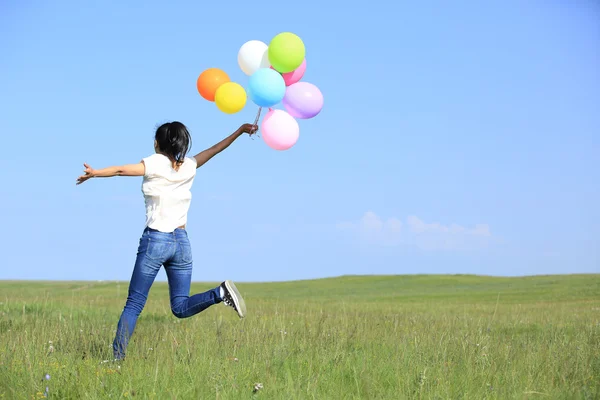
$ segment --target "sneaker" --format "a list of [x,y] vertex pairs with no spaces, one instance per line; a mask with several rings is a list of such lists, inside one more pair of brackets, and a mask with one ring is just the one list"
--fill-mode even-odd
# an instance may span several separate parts
[[234,283],[229,280],[225,280],[220,286],[222,290],[223,296],[222,294],[223,301],[226,306],[231,306],[238,314],[240,318],[245,318],[246,308],[245,303],[242,297]]

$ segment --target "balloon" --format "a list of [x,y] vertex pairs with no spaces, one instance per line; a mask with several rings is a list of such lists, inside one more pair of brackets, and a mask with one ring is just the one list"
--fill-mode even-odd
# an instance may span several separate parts
[[286,93],[283,100],[283,105],[289,114],[295,118],[304,119],[309,119],[319,114],[323,106],[324,100],[321,92],[318,87],[310,83],[304,82],[297,82],[286,88]]
[[295,34],[288,32],[284,32],[275,36],[270,43],[268,47],[268,58],[270,63],[274,69],[281,73],[288,73],[297,69],[302,63],[305,57],[305,47],[303,41]]
[[263,119],[261,126],[262,137],[267,145],[274,150],[282,151],[291,148],[297,141],[299,137],[299,126],[296,120],[289,114],[285,111],[281,110],[270,110]]
[[214,101],[215,95],[216,90],[223,84],[230,81],[229,77],[223,70],[216,68],[209,68],[200,74],[197,80],[197,89],[201,96],[207,100]]
[[[287,73],[283,73],[282,76],[284,79],[286,86],[289,86],[299,81],[300,81],[304,74],[306,69],[306,60],[304,59],[299,67],[295,70],[291,72]],[[270,68],[274,69],[273,68],[272,65]]]
[[247,96],[243,87],[237,83],[233,82],[227,82],[222,85],[216,90],[215,99],[216,106],[223,112],[227,114],[233,114],[242,110],[246,104]]
[[268,68],[270,65],[268,58],[268,46],[264,42],[256,40],[251,40],[242,45],[238,53],[238,63],[243,72],[247,75],[250,76],[256,72],[260,68]]
[[277,71],[267,68],[260,68],[249,78],[248,93],[251,100],[260,107],[270,107],[280,102],[284,98],[286,87],[283,77]]

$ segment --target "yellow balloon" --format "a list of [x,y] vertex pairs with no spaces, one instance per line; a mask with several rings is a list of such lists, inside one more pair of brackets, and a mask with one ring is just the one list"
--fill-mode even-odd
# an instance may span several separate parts
[[247,96],[245,89],[237,83],[233,82],[228,82],[223,84],[216,90],[215,99],[216,106],[223,112],[227,114],[233,114],[242,110],[246,104]]

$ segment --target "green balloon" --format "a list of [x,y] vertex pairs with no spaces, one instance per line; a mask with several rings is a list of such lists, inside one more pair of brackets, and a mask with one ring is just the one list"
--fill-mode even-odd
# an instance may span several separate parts
[[305,46],[299,36],[289,32],[284,32],[275,36],[270,43],[268,47],[268,56],[271,66],[277,71],[281,73],[286,73],[291,72],[298,68],[302,63],[305,57]]

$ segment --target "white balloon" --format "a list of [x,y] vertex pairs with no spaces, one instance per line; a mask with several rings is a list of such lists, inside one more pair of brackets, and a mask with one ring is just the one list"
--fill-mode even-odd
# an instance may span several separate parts
[[269,68],[270,64],[268,58],[268,45],[262,41],[256,40],[251,40],[242,45],[238,53],[238,64],[244,73],[249,76],[253,75],[259,68]]

